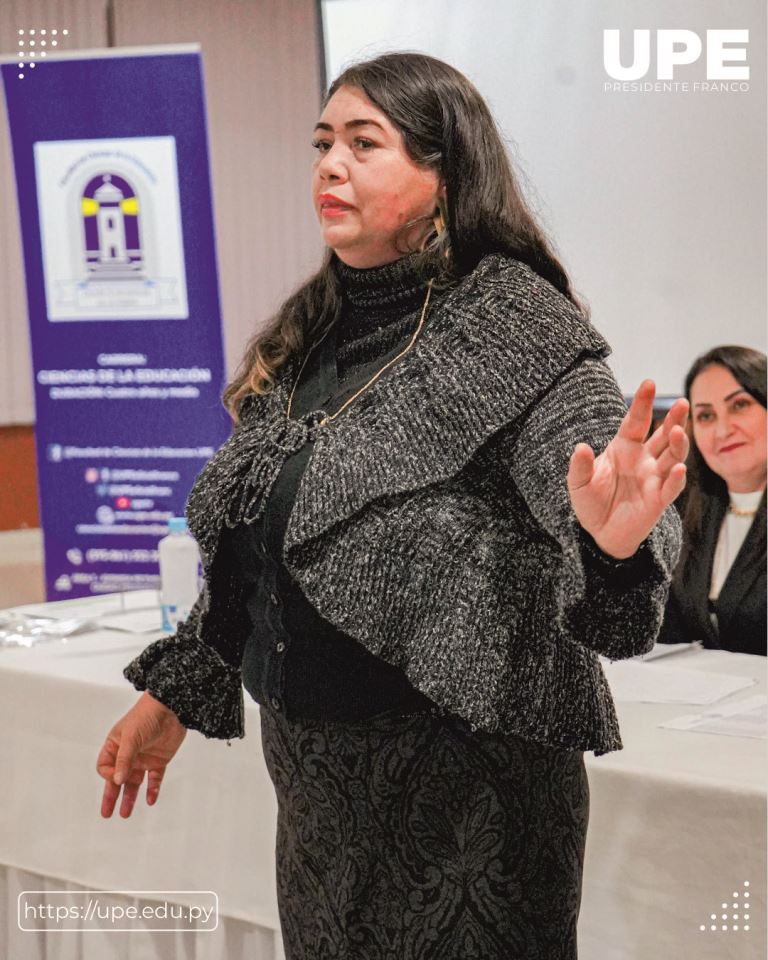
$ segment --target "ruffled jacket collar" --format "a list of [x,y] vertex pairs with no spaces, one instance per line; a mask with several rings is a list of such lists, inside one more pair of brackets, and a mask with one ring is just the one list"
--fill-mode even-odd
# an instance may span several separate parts
[[[311,437],[316,443],[291,511],[284,542],[284,556],[289,569],[300,546],[350,517],[377,498],[396,495],[444,479],[461,468],[493,433],[522,415],[541,393],[585,352],[606,357],[611,348],[574,305],[524,263],[495,254],[486,256],[474,271],[448,292],[428,315],[420,335],[410,352],[394,365],[337,418],[321,428],[322,410],[297,419],[286,418],[288,398],[302,361],[295,356],[284,365],[270,394],[245,398],[235,437],[218,451],[197,478],[186,507],[189,525],[209,563],[215,554],[222,525],[253,522],[261,515],[267,494],[286,457]],[[366,278],[353,275],[353,295],[361,305],[366,299]],[[391,456],[393,436],[403,456]]]

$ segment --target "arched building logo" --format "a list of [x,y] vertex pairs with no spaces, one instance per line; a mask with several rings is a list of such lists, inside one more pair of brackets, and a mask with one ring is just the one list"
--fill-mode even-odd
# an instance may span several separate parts
[[90,179],[83,191],[81,203],[85,254],[89,276],[94,279],[142,279],[142,256],[140,234],[140,218],[139,201],[134,190],[128,180],[108,171]]
[[35,161],[47,314],[50,321],[160,319],[185,319],[188,313],[181,212],[175,145],[173,137],[35,142]]

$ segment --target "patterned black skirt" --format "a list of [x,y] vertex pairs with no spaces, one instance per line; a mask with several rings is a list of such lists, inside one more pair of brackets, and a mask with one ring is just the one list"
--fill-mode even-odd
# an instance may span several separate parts
[[386,714],[364,721],[287,720],[280,713],[261,707],[261,733],[265,759],[277,796],[277,895],[286,960],[576,960],[576,931],[589,809],[589,789],[582,751],[541,745],[512,736],[473,731],[463,720],[426,711],[405,716]]

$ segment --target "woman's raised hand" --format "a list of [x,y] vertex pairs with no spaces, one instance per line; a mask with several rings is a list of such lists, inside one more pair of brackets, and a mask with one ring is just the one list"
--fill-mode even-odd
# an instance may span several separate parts
[[146,771],[147,775],[146,801],[149,806],[156,802],[166,767],[179,748],[187,732],[174,713],[145,691],[137,702],[110,730],[98,756],[96,770],[106,781],[102,798],[101,815],[107,818],[111,816],[122,787],[123,795],[119,813],[124,819],[130,816]]
[[573,509],[580,524],[592,537],[602,551],[620,560],[631,556],[651,531],[663,512],[684,489],[686,478],[685,462],[689,444],[685,429],[688,412],[688,400],[678,399],[668,412],[662,424],[649,439],[645,440],[652,421],[655,383],[646,379],[640,386],[615,436],[598,457],[586,443],[578,444],[572,454],[568,474],[568,488]]

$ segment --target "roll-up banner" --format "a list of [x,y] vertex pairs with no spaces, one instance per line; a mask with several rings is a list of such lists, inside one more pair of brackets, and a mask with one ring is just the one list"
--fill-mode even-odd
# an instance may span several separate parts
[[220,403],[224,370],[201,53],[196,45],[73,52],[48,58],[23,71],[16,62],[0,64],[11,135],[23,247],[36,407],[36,449],[48,600],[158,586],[157,545],[171,515],[181,515],[195,475],[229,433],[229,420]]

